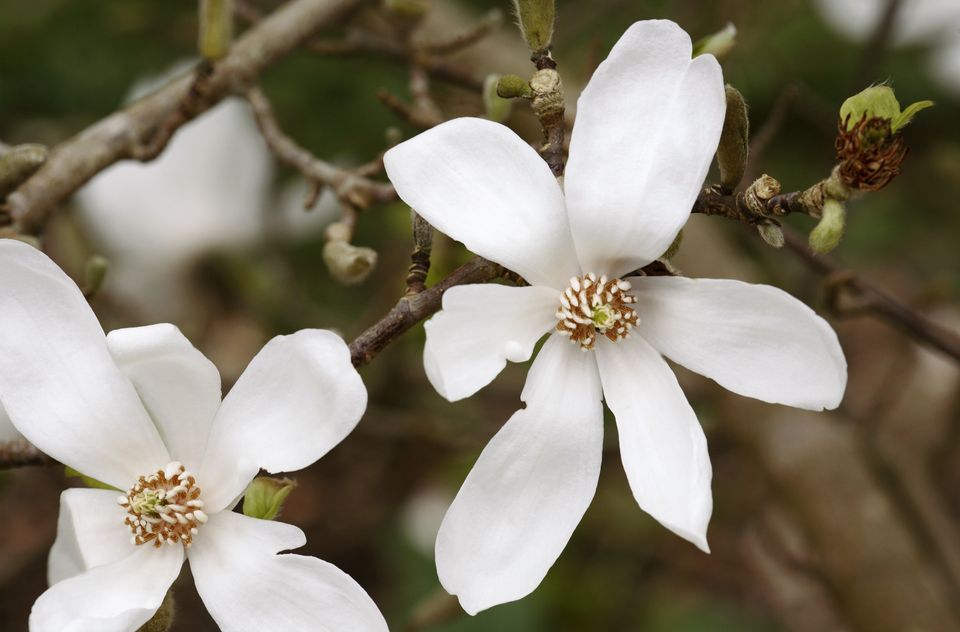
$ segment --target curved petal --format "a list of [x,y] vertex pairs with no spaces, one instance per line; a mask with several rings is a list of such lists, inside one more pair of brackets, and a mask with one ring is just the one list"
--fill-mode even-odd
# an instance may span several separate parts
[[478,118],[460,118],[441,124],[389,150],[384,157],[385,168],[401,199],[440,231],[463,243],[472,251],[517,272],[534,285],[551,285],[562,290],[568,277],[580,273],[567,222],[562,192],[546,164],[528,144],[505,126]]
[[423,325],[427,334],[424,350],[424,362],[427,375],[434,388],[449,401],[456,401],[472,395],[492,381],[506,367],[506,361],[521,362],[529,360],[537,341],[556,324],[555,312],[559,302],[559,292],[542,286],[514,287],[490,284],[451,287],[443,296],[443,309]]
[[639,332],[652,346],[672,360],[717,382],[728,390],[764,401],[814,410],[837,408],[843,396],[847,380],[846,360],[833,328],[805,304],[777,288],[731,280],[690,279],[678,277],[645,277],[631,280],[638,301],[636,306],[640,319]]
[[107,335],[107,345],[117,364],[130,379],[157,427],[172,458],[197,471],[206,447],[211,425],[221,402],[221,384],[218,369],[185,338],[178,328],[169,323],[149,326],[114,330]]
[[440,582],[449,593],[457,595],[464,610],[472,614],[495,605],[523,598],[536,588],[561,553],[595,494],[601,464],[603,427],[600,387],[595,360],[558,335],[550,337],[534,362],[522,395],[528,407],[516,412],[484,449],[444,518],[436,542],[436,561]]
[[0,238],[0,397],[14,425],[31,443],[51,457],[91,477],[120,488],[126,488],[142,474],[165,465],[169,460],[165,446],[129,380],[117,367],[107,349],[101,327],[76,285],[44,254],[21,242]]
[[23,438],[13,425],[1,402],[0,404],[0,442],[5,442],[17,440]]
[[664,253],[687,220],[717,148],[725,111],[724,85],[719,64],[710,54],[691,59],[692,44],[688,35],[672,21],[653,20],[636,23],[628,29],[596,71],[580,97],[565,178],[565,189],[571,226],[582,270],[619,276],[647,264]]
[[207,449],[197,478],[204,491],[205,509],[216,513],[238,497],[261,468],[270,472],[295,471],[310,465],[336,445],[353,430],[366,408],[367,396],[365,386],[351,362],[349,348],[339,336],[326,330],[303,330],[291,335],[274,337],[253,359],[223,402],[213,424]]
[[704,433],[672,371],[660,355],[641,338],[635,336],[615,343],[601,337],[596,352],[606,403],[616,417],[622,461],[632,491],[640,507],[664,526],[707,552],[706,532],[712,509],[711,481],[712,472]]
[[126,513],[117,503],[118,493],[110,490],[77,488],[65,490],[61,495],[56,539],[50,551],[48,562],[48,582],[52,585],[96,567],[113,563],[133,553],[137,547],[130,542],[130,532],[123,522]]
[[[197,590],[211,615],[223,632],[258,632],[262,630],[280,630],[292,632],[386,632],[387,625],[374,602],[354,580],[334,566],[315,558],[293,554],[275,555],[277,551],[303,545],[302,533],[297,528],[268,521],[258,520],[230,512],[224,512],[211,518],[201,531],[190,551],[189,559]],[[298,538],[292,537],[295,531],[300,533]]]
[[29,627],[31,632],[132,632],[149,620],[159,607],[168,589],[178,575],[183,561],[183,546],[165,546],[158,549],[151,546],[139,546],[129,555],[117,561],[98,567],[56,583],[41,595],[35,603],[30,616]]

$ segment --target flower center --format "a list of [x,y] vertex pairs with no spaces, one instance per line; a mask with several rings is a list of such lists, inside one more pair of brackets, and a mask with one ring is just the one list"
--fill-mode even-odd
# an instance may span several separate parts
[[203,501],[199,499],[201,491],[194,476],[179,462],[171,462],[164,468],[154,473],[140,477],[127,494],[118,498],[118,503],[128,511],[124,521],[132,533],[131,543],[138,545],[151,543],[158,548],[164,543],[171,544],[181,543],[186,547],[190,546],[199,526],[207,521],[207,515],[202,511]]
[[595,274],[589,273],[581,277],[572,277],[568,288],[560,295],[560,305],[556,313],[558,321],[556,328],[560,335],[567,336],[584,351],[593,348],[598,335],[603,335],[613,342],[629,337],[631,329],[639,324],[639,317],[631,305],[636,302],[636,298],[626,293],[631,287],[630,283],[619,279],[608,280],[603,274],[598,279]]

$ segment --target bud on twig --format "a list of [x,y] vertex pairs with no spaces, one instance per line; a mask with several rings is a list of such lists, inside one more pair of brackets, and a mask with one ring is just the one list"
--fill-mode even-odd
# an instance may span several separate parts
[[0,155],[0,201],[31,176],[45,163],[48,153],[46,147],[36,144],[23,144],[11,148]]
[[516,75],[505,75],[498,78],[496,90],[498,96],[506,99],[519,98],[533,98],[533,91],[528,82]]
[[200,0],[199,9],[199,51],[202,58],[211,62],[219,60],[228,53],[232,40],[234,4],[233,0]]
[[513,0],[520,30],[524,40],[533,53],[543,53],[551,47],[555,17],[555,5],[554,0]]
[[843,234],[845,223],[845,207],[843,202],[830,198],[826,198],[823,203],[822,216],[818,224],[809,235],[809,242],[811,249],[818,253],[823,254],[832,251],[839,243]]
[[495,74],[491,74],[486,77],[483,87],[483,101],[487,118],[496,122],[502,123],[509,117],[512,107],[512,101],[499,95],[499,83],[502,76]]
[[769,245],[775,248],[780,248],[784,246],[785,240],[781,226],[774,220],[763,221],[757,224],[758,232],[763,240]]
[[93,255],[87,260],[85,268],[85,281],[83,293],[85,297],[89,299],[97,293],[102,287],[110,267],[109,261],[104,257],[100,255]]
[[721,192],[730,195],[739,184],[746,170],[749,148],[749,123],[746,103],[741,93],[733,87],[728,84],[725,89],[726,93],[726,114],[717,151],[717,162],[719,167]]
[[323,258],[331,275],[338,281],[346,285],[352,285],[360,283],[366,279],[375,267],[378,257],[376,251],[365,247],[357,247],[345,241],[328,241],[323,248]]
[[275,520],[281,512],[284,502],[289,495],[297,486],[296,481],[288,478],[281,479],[271,477],[261,476],[254,479],[248,486],[245,492],[243,502],[243,512],[245,516],[266,520]]

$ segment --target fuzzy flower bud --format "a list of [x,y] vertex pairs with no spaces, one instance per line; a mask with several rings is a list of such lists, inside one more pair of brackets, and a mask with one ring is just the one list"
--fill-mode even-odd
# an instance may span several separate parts
[[498,78],[496,86],[496,92],[499,97],[507,99],[518,98],[533,98],[533,92],[529,84],[523,79],[516,75],[505,75]]
[[809,242],[811,249],[818,253],[823,254],[830,252],[838,245],[843,235],[845,224],[845,207],[843,203],[831,198],[826,198],[823,204],[822,216],[819,223],[811,232],[809,236]]
[[746,169],[749,147],[749,123],[746,103],[741,93],[732,86],[726,85],[726,113],[717,152],[717,161],[719,169],[721,190],[729,195],[739,185]]
[[722,30],[702,38],[694,43],[692,56],[696,57],[703,54],[711,54],[719,59],[723,59],[734,47],[736,42],[737,29],[733,23],[728,23]]
[[529,48],[535,53],[543,52],[549,49],[552,40],[555,17],[555,0],[514,0],[515,11],[518,18],[518,24],[522,35]]

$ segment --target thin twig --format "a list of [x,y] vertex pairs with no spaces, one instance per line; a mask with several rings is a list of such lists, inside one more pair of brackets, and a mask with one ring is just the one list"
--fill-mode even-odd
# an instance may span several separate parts
[[429,55],[443,56],[458,52],[480,41],[494,32],[503,24],[503,13],[498,9],[492,9],[481,18],[478,24],[471,29],[457,35],[447,41],[423,45],[420,52]]
[[30,443],[24,439],[17,439],[10,441],[0,442],[0,470],[26,466],[47,465],[55,463],[55,461],[40,451]]
[[278,159],[301,172],[308,180],[331,187],[338,197],[353,206],[367,208],[373,204],[389,202],[396,199],[396,194],[391,184],[371,180],[354,172],[337,167],[318,158],[297,143],[283,132],[276,119],[269,101],[260,88],[256,86],[247,91],[245,95],[251,106],[258,126],[268,146]]

